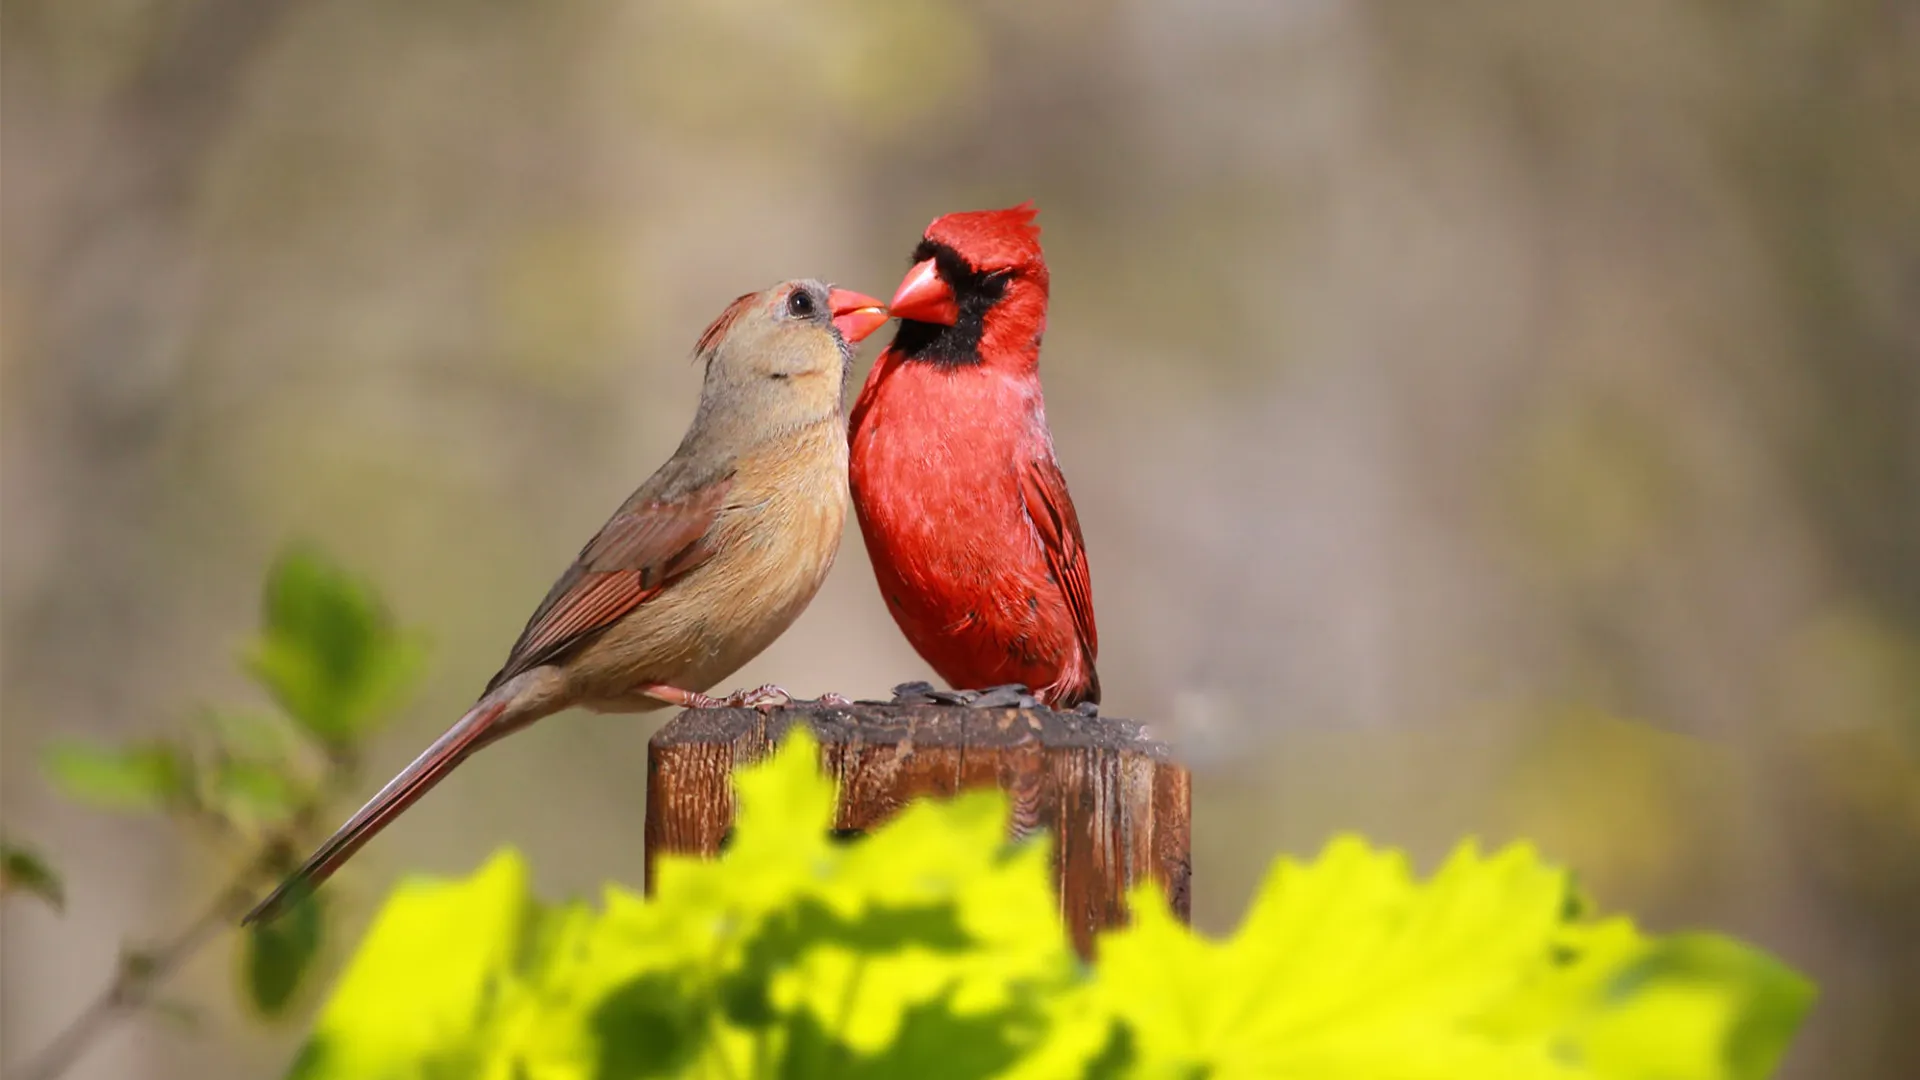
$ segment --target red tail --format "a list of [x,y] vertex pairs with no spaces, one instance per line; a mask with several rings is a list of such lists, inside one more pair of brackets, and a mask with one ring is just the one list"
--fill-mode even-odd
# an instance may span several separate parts
[[310,893],[397,816],[439,782],[471,753],[519,725],[501,720],[512,700],[510,694],[494,693],[480,701],[358,811],[295,872],[242,919],[242,925],[272,920],[292,902]]

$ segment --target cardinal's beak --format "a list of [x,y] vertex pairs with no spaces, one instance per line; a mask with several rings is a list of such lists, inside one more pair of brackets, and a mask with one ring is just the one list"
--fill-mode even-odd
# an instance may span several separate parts
[[886,307],[880,300],[849,290],[834,288],[828,292],[833,324],[849,344],[857,344],[884,324],[890,318]]
[[940,277],[934,260],[930,258],[918,263],[908,271],[889,306],[894,318],[951,326],[958,320],[958,309],[952,288]]

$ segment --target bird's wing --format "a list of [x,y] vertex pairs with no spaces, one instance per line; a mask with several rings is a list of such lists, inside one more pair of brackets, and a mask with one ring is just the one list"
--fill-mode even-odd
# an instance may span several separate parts
[[677,491],[655,493],[653,482],[632,497],[589,542],[533,614],[502,667],[489,684],[489,690],[520,673],[555,660],[621,619],[676,579],[704,563],[714,552],[713,528],[733,482],[731,474]]
[[1064,476],[1049,453],[1032,459],[1020,474],[1026,510],[1039,535],[1049,569],[1060,586],[1072,616],[1090,674],[1098,646],[1087,559],[1082,533]]

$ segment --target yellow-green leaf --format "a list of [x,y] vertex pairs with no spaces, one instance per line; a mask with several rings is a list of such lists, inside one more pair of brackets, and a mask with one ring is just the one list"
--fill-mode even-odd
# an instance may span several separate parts
[[393,898],[343,983],[302,1063],[306,1078],[472,1076],[490,1080],[578,1080],[712,1076],[1001,1078],[1279,1077],[1306,1080],[1758,1080],[1805,1011],[1807,985],[1771,958],[1725,939],[1646,937],[1624,919],[1593,920],[1575,903],[1567,874],[1519,844],[1488,855],[1468,843],[1428,879],[1417,879],[1400,853],[1341,837],[1312,862],[1278,861],[1236,934],[1217,942],[1179,925],[1151,886],[1131,896],[1134,926],[1101,938],[1099,964],[1089,972],[1068,948],[1052,888],[1049,844],[1008,845],[1005,798],[994,792],[918,802],[856,844],[829,841],[835,798],[812,737],[797,729],[770,760],[739,772],[736,839],[720,859],[660,858],[653,897],[610,888],[601,914],[576,905],[545,909],[526,896],[524,870],[494,863],[463,884],[405,888]]
[[174,745],[155,742],[123,747],[102,746],[74,741],[63,741],[48,745],[43,754],[43,770],[64,795],[82,803],[106,809],[135,810],[162,809],[179,803],[191,793],[192,767],[190,760]]
[[1200,1069],[1213,1076],[1295,1076],[1320,1080],[1499,1078],[1538,1080],[1743,1080],[1764,1075],[1801,1018],[1804,983],[1766,956],[1722,939],[1714,948],[1645,939],[1624,920],[1576,924],[1567,876],[1521,844],[1486,856],[1467,843],[1429,881],[1415,881],[1402,856],[1348,837],[1335,840],[1314,863],[1279,862],[1238,932],[1221,943],[1198,938],[1172,920],[1156,891],[1142,888],[1133,897],[1136,925],[1103,939],[1097,995],[1134,1033],[1140,1065],[1153,1069]]
[[446,1075],[474,1075],[461,1067],[481,1060],[489,1005],[526,940],[535,913],[525,863],[511,850],[498,854],[473,876],[460,882],[414,879],[401,883],[380,913],[339,982],[292,1074],[305,1080],[373,1080],[431,1075],[434,1068],[450,1070]]

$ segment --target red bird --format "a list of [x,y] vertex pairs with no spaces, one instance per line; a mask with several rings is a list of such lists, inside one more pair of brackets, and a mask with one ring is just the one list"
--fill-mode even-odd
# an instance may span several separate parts
[[1030,203],[1016,208],[948,214],[929,225],[890,307],[900,329],[871,371],[850,416],[850,485],[856,512],[886,605],[916,652],[952,687],[972,689],[1022,682],[1050,707],[1069,708],[1101,698],[1095,665],[1098,643],[1084,541],[1046,421],[1038,364],[1050,281]]

